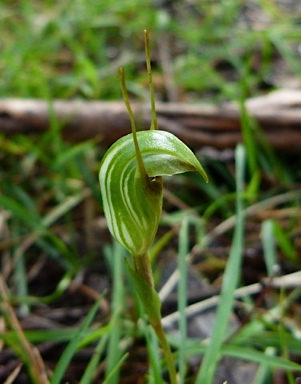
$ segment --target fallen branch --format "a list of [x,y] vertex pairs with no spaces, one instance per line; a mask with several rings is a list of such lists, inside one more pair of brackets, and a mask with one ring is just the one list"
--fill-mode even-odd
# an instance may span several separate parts
[[[21,133],[40,133],[49,129],[51,112],[62,128],[63,136],[69,141],[78,141],[99,136],[104,146],[108,146],[120,137],[130,132],[130,126],[126,109],[123,102],[69,101],[57,100],[50,104],[39,100],[5,99],[0,102],[0,132],[10,135]],[[220,106],[206,105],[190,105],[182,103],[157,103],[158,122],[160,128],[174,133],[194,149],[199,149],[205,146],[210,146],[218,149],[233,148],[237,143],[242,141],[240,115],[239,107],[232,103],[226,103]],[[267,140],[274,148],[289,151],[297,151],[301,149],[301,90],[280,90],[261,97],[247,99],[246,106],[248,113],[258,122],[264,133]],[[143,103],[133,103],[133,109],[138,125],[142,129],[148,129],[150,122],[150,105]]]

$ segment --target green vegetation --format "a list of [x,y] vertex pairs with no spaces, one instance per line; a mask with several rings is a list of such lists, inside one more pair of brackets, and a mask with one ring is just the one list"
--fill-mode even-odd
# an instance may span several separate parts
[[[133,98],[150,102],[144,60],[143,29],[150,30],[154,85],[157,99],[169,101],[181,100],[188,103],[234,101],[240,105],[243,140],[228,161],[203,156],[201,160],[211,181],[207,185],[198,174],[190,174],[165,181],[164,212],[151,254],[156,286],[164,284],[158,294],[163,302],[163,323],[177,366],[180,383],[210,383],[224,357],[256,364],[254,383],[271,383],[277,377],[290,384],[300,375],[300,289],[297,284],[276,286],[261,287],[258,282],[275,274],[288,275],[300,269],[300,157],[278,153],[263,139],[260,127],[247,113],[243,100],[287,85],[289,80],[300,84],[300,26],[301,12],[299,4],[271,1],[225,1],[141,2],[137,0],[83,1],[42,1],[18,0],[0,2],[1,23],[0,98],[36,98],[48,101],[51,125],[46,133],[8,136],[0,132],[0,278],[1,314],[0,337],[4,344],[0,346],[1,382],[14,375],[19,383],[87,383],[98,382],[111,383],[136,382],[144,377],[146,383],[163,383],[167,378],[167,368],[143,307],[132,302],[131,297],[137,296],[131,275],[125,266],[126,251],[109,237],[102,211],[102,200],[98,185],[98,169],[105,150],[99,138],[75,144],[62,140],[62,126],[52,112],[53,99],[120,100],[122,95],[118,74],[119,65],[125,68],[128,90]],[[209,308],[217,308],[211,338],[192,337],[186,330],[193,316],[201,316]],[[172,273],[177,283],[176,308],[167,310],[174,285],[163,277],[175,252],[180,273]],[[195,296],[189,291],[190,268],[210,289],[213,297]],[[236,317],[235,331],[227,326],[234,312]],[[170,331],[174,317],[178,318],[178,332]]]

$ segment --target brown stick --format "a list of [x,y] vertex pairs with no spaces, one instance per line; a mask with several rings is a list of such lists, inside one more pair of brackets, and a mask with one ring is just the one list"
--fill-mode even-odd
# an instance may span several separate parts
[[26,354],[28,367],[27,367],[32,379],[35,384],[49,384],[47,374],[46,367],[42,358],[37,348],[28,342],[27,338],[26,338],[22,328],[16,315],[12,307],[9,302],[8,294],[8,290],[6,286],[5,281],[0,274],[0,293],[2,308],[6,314],[9,320],[11,328],[16,332],[17,336],[17,340],[20,344],[19,348],[21,349],[23,354]]
[[[51,111],[62,128],[64,137],[71,141],[78,141],[99,136],[104,146],[108,146],[120,137],[130,132],[130,126],[126,109],[123,102],[102,102],[68,101],[56,100],[50,105],[43,101],[37,100],[8,99],[0,101],[0,131],[8,135],[19,133],[39,133],[49,129]],[[233,103],[228,103],[218,106],[200,104],[192,105],[181,103],[157,103],[157,108],[159,128],[174,133],[194,149],[209,146],[219,149],[232,148],[242,139],[239,107]],[[258,122],[270,144],[275,148],[288,151],[301,151],[301,91],[295,90],[279,90],[268,95],[246,100],[246,106],[249,114]],[[150,122],[150,105],[143,103],[133,103],[132,108],[138,124],[141,129],[148,129]]]

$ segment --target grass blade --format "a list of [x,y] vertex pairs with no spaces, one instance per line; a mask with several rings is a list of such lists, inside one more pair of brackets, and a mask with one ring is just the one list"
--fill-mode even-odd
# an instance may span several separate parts
[[187,218],[185,218],[182,223],[180,230],[179,237],[179,267],[180,275],[179,273],[178,294],[178,310],[180,314],[179,323],[180,338],[179,351],[179,357],[178,362],[179,366],[178,370],[179,372],[180,382],[184,383],[186,367],[186,350],[187,328],[187,316],[185,311],[187,304],[187,268],[186,255],[188,254],[189,234],[188,235],[189,226]]
[[263,247],[263,253],[266,266],[268,275],[269,277],[273,277],[275,274],[275,268],[277,264],[276,247],[275,242],[275,238],[273,232],[273,220],[269,219],[271,220],[267,220],[262,223],[262,234],[261,232]]
[[88,384],[92,383],[95,372],[103,351],[105,347],[107,340],[107,335],[104,337],[100,338],[95,349],[92,357],[88,364],[82,377],[79,383],[80,384]]
[[146,338],[148,353],[150,364],[150,368],[149,383],[162,384],[163,384],[163,380],[162,379],[163,376],[161,363],[159,353],[158,355],[159,345],[158,340],[153,329],[148,326],[145,326],[146,329],[144,334]]
[[55,369],[53,375],[51,379],[51,384],[59,384],[63,382],[63,377],[65,372],[68,367],[71,360],[77,350],[78,345],[93,319],[94,318],[99,307],[99,304],[103,296],[101,296],[93,306],[89,312],[80,328],[78,330],[74,337],[68,345],[61,356]]
[[255,350],[255,349],[230,345],[225,345],[222,349],[222,353],[227,356],[230,356],[235,358],[244,360],[248,361],[252,361],[261,364],[265,364],[272,368],[288,370],[292,370],[301,371],[301,365],[289,360],[282,357]]
[[234,297],[234,292],[239,279],[243,244],[244,232],[243,228],[244,224],[244,218],[242,213],[243,209],[243,205],[241,195],[243,188],[245,157],[244,147],[238,144],[236,151],[236,182],[237,198],[236,203],[237,221],[234,234],[234,237],[229,257],[224,276],[219,306],[217,310],[216,318],[210,343],[207,349],[200,369],[197,376],[196,383],[199,384],[204,383],[208,384],[212,383],[215,371],[220,355],[223,341],[225,337],[230,316]]
[[107,253],[107,259],[111,264],[113,271],[113,286],[112,311],[113,315],[111,321],[111,325],[109,336],[108,347],[106,359],[105,382],[111,384],[117,384],[119,381],[119,369],[121,360],[121,351],[119,346],[122,330],[121,331],[120,312],[124,305],[123,298],[124,298],[123,279],[123,270],[125,250],[121,245],[114,241],[114,249]]
[[103,384],[110,384],[112,379],[115,380],[116,375],[117,376],[119,377],[119,371],[122,365],[128,356],[128,353],[126,353],[119,359],[114,367],[110,372],[106,379],[104,380]]

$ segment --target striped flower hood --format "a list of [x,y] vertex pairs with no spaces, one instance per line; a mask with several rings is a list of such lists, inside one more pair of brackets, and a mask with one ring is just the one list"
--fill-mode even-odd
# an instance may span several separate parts
[[139,131],[137,137],[147,175],[141,175],[137,163],[135,149],[133,141],[133,134],[126,135],[113,144],[105,154],[100,166],[99,178],[104,210],[110,232],[118,242],[122,244],[130,253],[137,256],[145,254],[153,242],[158,227],[162,209],[162,176],[168,176],[189,171],[198,171],[207,181],[207,176],[203,168],[191,150],[175,136],[169,132],[157,130]]

